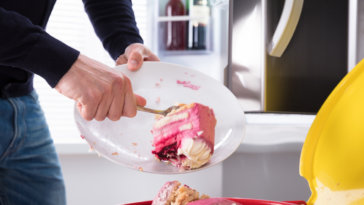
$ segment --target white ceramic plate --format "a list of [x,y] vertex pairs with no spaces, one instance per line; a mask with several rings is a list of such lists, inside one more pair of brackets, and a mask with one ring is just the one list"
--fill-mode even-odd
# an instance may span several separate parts
[[[75,107],[74,111],[75,119],[78,128],[89,144],[106,158],[121,165],[137,170],[141,169],[145,172],[165,174],[177,174],[193,172],[208,168],[221,162],[231,155],[239,146],[244,136],[246,127],[244,113],[242,108],[233,94],[222,84],[210,77],[197,71],[178,65],[168,63],[156,62],[144,62],[142,68],[136,72],[132,72],[127,69],[126,65],[117,66],[115,69],[124,73],[129,77],[132,83],[134,92],[146,98],[148,107],[156,109],[165,109],[175,104],[175,102],[188,104],[193,102],[197,102],[213,108],[217,121],[215,140],[215,150],[211,162],[198,169],[180,172],[178,168],[155,160],[154,155],[151,154],[153,137],[151,133],[152,126],[155,121],[153,114],[138,112],[136,118],[123,118],[118,121],[114,122],[107,119],[101,122],[95,120],[91,121],[87,121],[83,119]],[[201,86],[199,90],[193,90],[187,87],[177,84],[177,80],[190,81],[191,84]],[[160,102],[155,102],[159,96]]]

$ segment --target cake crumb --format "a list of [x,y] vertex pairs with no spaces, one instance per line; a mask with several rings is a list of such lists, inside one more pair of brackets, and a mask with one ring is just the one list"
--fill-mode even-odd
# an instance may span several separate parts
[[158,120],[164,116],[162,115],[156,114],[154,116],[156,121],[157,120]]
[[137,152],[138,151],[134,151],[135,155]]
[[83,139],[84,139],[86,138],[82,135],[79,136]]
[[143,172],[143,171],[142,167],[139,167],[139,170]]
[[138,144],[134,142],[132,143],[134,147],[135,146]]
[[94,141],[93,143],[95,146],[96,142],[96,141]]
[[159,83],[155,83],[156,86],[159,87],[160,87],[160,84]]
[[168,162],[167,160],[166,164],[170,164],[169,160]]
[[162,161],[156,157],[155,156],[155,160],[159,161],[160,162]]
[[114,153],[111,154],[113,155],[118,155],[118,152],[114,152]]
[[98,157],[102,157],[101,153],[96,150],[96,152],[98,155]]
[[160,79],[161,83],[163,80],[164,79]]
[[199,199],[201,200],[202,199],[206,199],[211,198],[207,195],[203,194],[202,195]]
[[122,133],[119,134],[122,135]]
[[156,102],[159,103],[160,101],[160,97],[157,97]]
[[186,71],[185,74],[188,74]]
[[95,150],[93,148],[87,141],[87,143],[89,146],[89,150],[88,151],[89,153]]

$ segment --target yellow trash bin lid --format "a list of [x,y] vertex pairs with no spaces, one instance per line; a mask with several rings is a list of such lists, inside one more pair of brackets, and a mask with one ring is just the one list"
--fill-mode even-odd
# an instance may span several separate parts
[[321,108],[316,117],[311,127],[307,136],[301,153],[300,166],[300,174],[308,181],[312,194],[307,204],[324,205],[328,204],[333,205],[364,205],[364,60],[362,60],[338,85],[330,95]]

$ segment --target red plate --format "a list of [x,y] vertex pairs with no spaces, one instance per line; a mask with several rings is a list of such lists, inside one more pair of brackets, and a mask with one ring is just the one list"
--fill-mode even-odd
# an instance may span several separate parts
[[[244,205],[307,205],[305,201],[282,201],[282,202],[263,200],[252,199],[236,198],[224,198]],[[127,205],[151,205],[152,201],[151,199],[150,201],[146,201],[130,203],[124,204]]]

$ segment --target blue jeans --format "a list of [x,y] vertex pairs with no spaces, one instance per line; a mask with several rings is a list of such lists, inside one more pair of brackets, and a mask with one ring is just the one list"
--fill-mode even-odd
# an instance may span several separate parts
[[0,99],[0,204],[3,205],[29,205],[33,204],[40,205],[47,204],[62,205],[66,204],[65,188],[58,157],[42,110],[39,104],[38,96],[34,90],[31,94],[20,97],[5,99]]

